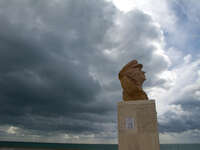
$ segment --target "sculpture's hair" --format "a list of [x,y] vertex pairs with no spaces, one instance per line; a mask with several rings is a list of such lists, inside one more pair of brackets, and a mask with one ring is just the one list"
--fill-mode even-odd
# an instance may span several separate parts
[[123,67],[119,73],[119,78],[120,80],[124,77],[122,76],[129,75],[129,72],[130,68],[141,68],[144,66],[142,64],[138,64],[137,60],[133,60],[131,61]]

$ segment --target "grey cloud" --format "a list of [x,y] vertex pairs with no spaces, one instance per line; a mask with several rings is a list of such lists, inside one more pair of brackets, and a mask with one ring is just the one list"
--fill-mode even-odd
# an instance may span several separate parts
[[[98,57],[98,46],[101,42],[107,29],[112,25],[112,17],[115,11],[114,7],[110,4],[103,1],[76,1],[68,0],[57,3],[53,1],[18,1],[17,3],[14,1],[1,1],[0,24],[0,42],[1,48],[0,55],[1,59],[0,72],[1,106],[3,106],[1,110],[1,125],[6,124],[18,126],[28,129],[39,130],[70,130],[70,132],[79,132],[88,131],[95,132],[94,128],[89,128],[90,121],[94,120],[92,117],[85,118],[88,123],[81,122],[77,124],[78,117],[83,113],[88,113],[105,115],[109,111],[109,106],[105,106],[99,102],[94,103],[98,94],[101,90],[100,84],[91,77],[88,72],[88,66],[94,63],[91,56]],[[59,116],[68,118],[65,122],[59,123],[51,120]],[[68,124],[73,117],[72,124]]]
[[[0,110],[0,125],[11,125],[43,134],[50,132],[68,132],[73,134],[82,133],[100,133],[109,129],[114,133],[116,132],[116,102],[121,99],[121,93],[120,84],[117,78],[118,72],[124,64],[133,59],[138,59],[140,63],[144,63],[144,69],[147,73],[147,79],[146,87],[151,87],[152,85],[161,86],[165,81],[158,80],[157,74],[166,69],[167,63],[162,56],[154,54],[156,48],[150,44],[153,41],[160,41],[161,35],[158,28],[154,26],[151,17],[138,10],[133,11],[127,14],[120,14],[121,26],[115,24],[115,18],[120,12],[110,3],[99,0],[83,0],[49,1],[45,0],[41,1],[32,0],[28,1],[22,0],[17,1],[11,0],[0,2],[1,11],[0,12],[0,105],[3,106]],[[104,49],[114,49],[117,55],[115,59],[105,56]]]
[[[160,125],[160,131],[163,132],[172,132],[179,133],[191,130],[200,130],[200,124],[199,120],[200,116],[199,112],[200,110],[200,103],[197,97],[195,98],[191,91],[186,91],[188,92],[184,93],[184,97],[180,97],[174,102],[171,105],[175,106],[162,115],[163,120],[165,120],[164,122],[160,122],[159,127]],[[176,108],[177,107],[180,109],[176,110]]]
[[114,26],[110,32],[110,37],[111,45],[108,46],[111,51],[113,50],[114,52],[118,54],[116,58],[115,62],[117,62],[116,70],[120,70],[124,64],[134,59],[136,59],[141,63],[144,65],[144,69],[147,74],[147,80],[145,83],[145,87],[159,86],[163,86],[166,81],[161,79],[159,79],[157,75],[168,68],[168,64],[167,60],[161,55],[155,53],[157,48],[153,45],[153,42],[161,42],[162,35],[159,28],[156,27],[153,23],[153,21],[151,17],[144,13],[139,10],[134,10],[126,14],[120,14],[119,20],[120,23]]

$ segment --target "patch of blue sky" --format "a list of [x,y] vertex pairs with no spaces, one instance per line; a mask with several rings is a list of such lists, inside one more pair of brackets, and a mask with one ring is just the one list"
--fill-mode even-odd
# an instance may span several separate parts
[[177,17],[177,23],[181,24],[187,22],[188,20],[187,7],[185,3],[183,2],[185,1],[176,0],[172,0],[174,1],[170,1],[169,4],[171,9],[175,14]]
[[[197,15],[199,14],[194,12],[199,12],[200,8],[200,3],[197,3],[193,1],[175,0],[173,0],[169,2],[169,4],[170,8],[174,14],[175,14],[177,19],[176,22],[176,30],[175,28],[174,32],[170,32],[164,31],[164,35],[167,43],[167,47],[174,47],[182,51],[186,54],[190,54],[195,57],[197,56],[197,53],[200,53],[200,15]],[[192,8],[196,8],[192,11],[191,10]]]

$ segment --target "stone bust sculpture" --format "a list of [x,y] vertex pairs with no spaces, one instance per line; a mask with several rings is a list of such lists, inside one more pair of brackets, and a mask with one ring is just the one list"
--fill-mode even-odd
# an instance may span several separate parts
[[145,92],[143,91],[142,86],[142,85],[145,80],[145,72],[143,71],[142,70],[143,65],[142,64],[138,64],[137,60],[132,60],[132,61],[125,65],[119,73],[119,79],[121,83],[121,85],[123,89],[123,100],[126,101],[146,100],[148,100],[148,98]]

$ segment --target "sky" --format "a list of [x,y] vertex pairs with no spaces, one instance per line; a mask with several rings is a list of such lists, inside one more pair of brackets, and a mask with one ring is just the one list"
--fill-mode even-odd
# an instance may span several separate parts
[[147,79],[143,86],[149,98],[155,100],[158,118],[160,143],[199,143],[200,139],[200,47],[200,1],[194,0],[122,0],[15,0],[0,0],[0,121],[0,140],[46,142],[71,143],[117,143],[117,103],[122,100],[122,91],[118,77],[118,73],[125,64],[134,59],[143,64]]

